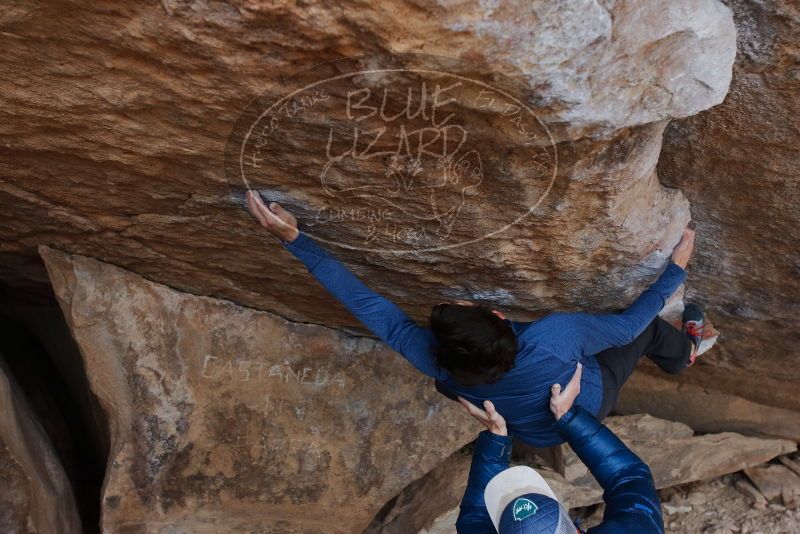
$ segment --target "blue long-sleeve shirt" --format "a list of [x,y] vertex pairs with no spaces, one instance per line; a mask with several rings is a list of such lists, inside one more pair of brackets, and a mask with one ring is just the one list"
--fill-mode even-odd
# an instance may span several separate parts
[[[664,532],[663,520],[658,497],[652,475],[647,465],[637,456],[610,430],[582,408],[573,406],[555,425],[556,431],[573,449],[581,461],[585,464],[604,491],[603,500],[606,505],[602,524],[588,530],[586,534],[612,534],[634,532],[641,534],[660,534]],[[485,505],[484,492],[490,480],[509,466],[512,437],[500,436],[484,431],[479,436],[475,447],[466,490],[460,506],[460,511],[456,524],[457,534],[497,534]]]
[[319,282],[370,330],[424,374],[434,378],[438,391],[453,399],[459,395],[478,405],[490,398],[506,419],[509,431],[524,442],[536,447],[546,447],[563,443],[555,429],[555,420],[549,409],[550,386],[558,382],[563,388],[574,373],[578,362],[583,364],[580,394],[575,403],[596,415],[599,411],[602,398],[602,382],[600,370],[595,354],[607,348],[627,344],[642,332],[662,308],[666,300],[686,278],[686,271],[671,262],[655,283],[641,294],[624,312],[611,314],[567,313],[553,313],[533,322],[510,322],[518,340],[518,351],[514,367],[493,384],[474,386],[461,385],[436,363],[434,353],[436,341],[431,331],[416,324],[396,305],[368,288],[333,256],[321,248],[308,236],[302,234],[291,243],[285,243],[286,248],[302,261]]

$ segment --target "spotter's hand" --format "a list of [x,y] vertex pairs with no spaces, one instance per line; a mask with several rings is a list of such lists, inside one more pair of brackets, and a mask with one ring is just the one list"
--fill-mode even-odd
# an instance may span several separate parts
[[567,413],[572,406],[576,398],[580,392],[580,384],[582,372],[582,364],[578,362],[576,371],[562,392],[560,384],[554,384],[551,388],[550,408],[556,419],[557,420]]
[[484,401],[484,411],[465,399],[459,396],[457,400],[466,408],[467,412],[481,423],[491,432],[497,435],[503,436],[507,436],[507,432],[506,423],[504,419],[496,410],[492,402],[488,400]]

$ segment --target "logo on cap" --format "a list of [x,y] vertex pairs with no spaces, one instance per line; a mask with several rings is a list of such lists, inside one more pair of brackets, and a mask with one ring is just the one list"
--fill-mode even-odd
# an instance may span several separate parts
[[515,521],[521,521],[535,514],[538,510],[537,504],[526,498],[518,498],[513,505],[513,516]]

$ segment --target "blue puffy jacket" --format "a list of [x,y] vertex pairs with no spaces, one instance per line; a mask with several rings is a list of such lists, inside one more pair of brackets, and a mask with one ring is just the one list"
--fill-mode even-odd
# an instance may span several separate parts
[[[606,505],[603,521],[600,525],[590,529],[587,534],[663,533],[664,529],[659,500],[651,473],[647,465],[639,458],[612,432],[589,413],[580,407],[574,406],[557,423],[558,434],[568,442],[579,458],[589,469],[604,491],[603,498]],[[509,467],[511,448],[511,437],[499,436],[483,430],[478,437],[468,479],[468,485],[462,501],[456,527],[458,534],[497,534],[484,503],[484,490],[489,481],[497,474]]]

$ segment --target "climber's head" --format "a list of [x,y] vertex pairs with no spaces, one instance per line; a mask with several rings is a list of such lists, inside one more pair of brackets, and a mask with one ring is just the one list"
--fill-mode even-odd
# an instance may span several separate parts
[[517,466],[506,469],[495,476],[487,485],[484,493],[485,505],[496,530],[500,534],[575,534],[580,532],[572,521],[552,490],[542,476],[532,468],[525,466]]
[[513,367],[517,350],[517,340],[510,324],[501,313],[479,305],[465,301],[455,301],[451,303],[439,304],[433,308],[429,320],[430,327],[438,343],[436,357],[438,365],[446,370],[459,382],[465,385],[487,384],[497,381],[502,375]]

